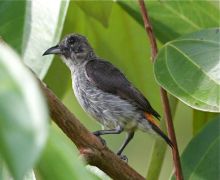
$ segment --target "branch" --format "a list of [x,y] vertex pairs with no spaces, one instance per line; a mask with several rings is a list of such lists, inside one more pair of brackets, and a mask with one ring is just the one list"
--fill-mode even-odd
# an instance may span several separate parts
[[134,170],[126,163],[124,162],[116,155],[105,146],[103,146],[99,139],[87,130],[80,122],[65,106],[54,94],[49,88],[45,87],[39,79],[39,83],[47,99],[50,112],[52,119],[72,141],[76,146],[81,154],[86,160],[88,164],[92,165],[97,167],[103,171],[115,180],[119,179],[128,180],[132,179],[137,180],[143,180],[144,178]]
[[[173,146],[174,146],[172,150],[174,164],[175,168],[175,172],[176,178],[178,180],[183,180],[183,176],[181,166],[180,160],[177,143],[174,129],[171,112],[168,98],[166,90],[164,90],[161,86],[160,88],[161,98],[163,103],[163,107],[165,116],[166,124],[168,131],[169,136],[172,142],[173,142]],[[139,4],[142,16],[144,22],[144,26],[147,33],[148,37],[150,41],[151,48],[152,54],[152,61],[154,62],[156,59],[156,55],[157,57],[158,50],[155,37],[153,31],[152,25],[151,25],[149,17],[146,9],[145,6],[144,0],[139,0]]]

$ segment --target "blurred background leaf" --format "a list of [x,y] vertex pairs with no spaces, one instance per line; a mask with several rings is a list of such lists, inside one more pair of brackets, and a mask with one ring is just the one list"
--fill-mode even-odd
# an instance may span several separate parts
[[219,179],[220,175],[219,173],[220,167],[219,161],[220,139],[220,116],[213,120],[194,137],[188,145],[186,149],[184,151],[181,157],[182,165],[184,174],[184,178],[188,180],[214,179]]
[[63,133],[57,126],[53,124],[50,130],[50,133],[49,140],[42,156],[36,168],[36,173],[37,179],[41,179],[50,180],[50,179],[57,180],[68,180],[73,179],[80,180],[85,179],[92,180],[96,180],[100,179],[84,168],[85,165],[79,157],[77,157],[78,153],[73,144],[72,141],[65,137]]
[[175,40],[168,43],[160,50],[154,65],[155,75],[157,80],[159,84],[172,94],[185,103],[193,108],[205,111],[218,112],[220,111],[220,68],[219,64],[220,50],[220,28],[212,28],[211,29],[207,29],[187,35],[185,35]]
[[6,163],[14,178],[18,180],[22,179],[25,173],[31,169],[39,156],[46,140],[48,123],[47,120],[48,117],[46,105],[37,83],[30,72],[24,67],[19,58],[11,49],[4,44],[0,44],[0,101],[0,143],[0,150],[1,156]]
[[[3,162],[4,161],[0,161],[0,179],[3,180],[12,180],[14,179],[9,172],[7,168]],[[23,179],[21,180],[36,180],[35,175],[33,170],[30,171],[25,174]]]
[[87,15],[96,19],[100,22],[103,26],[108,27],[109,17],[111,13],[112,7],[112,5],[113,1],[107,1],[104,3],[99,2],[101,1],[76,1],[76,3]]

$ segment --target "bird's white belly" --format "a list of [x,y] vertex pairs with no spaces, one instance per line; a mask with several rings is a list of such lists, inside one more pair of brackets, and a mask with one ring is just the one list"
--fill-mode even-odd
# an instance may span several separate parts
[[117,96],[103,91],[99,89],[95,86],[89,81],[88,80],[84,74],[75,74],[75,76],[73,76],[73,84],[72,84],[75,95],[78,101],[84,110],[103,125],[106,128],[112,129],[117,127],[118,125],[122,126],[125,130],[128,129],[134,129],[137,125],[137,119],[141,117],[140,116],[137,112],[137,108],[128,101],[124,100]]

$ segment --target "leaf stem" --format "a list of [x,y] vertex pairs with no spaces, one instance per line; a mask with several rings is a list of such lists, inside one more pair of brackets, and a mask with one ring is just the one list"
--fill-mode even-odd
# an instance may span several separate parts
[[[168,131],[169,136],[172,142],[174,147],[173,146],[172,152],[175,170],[175,175],[177,180],[181,180],[185,179],[183,177],[180,160],[178,148],[175,133],[172,118],[171,111],[167,94],[166,90],[164,90],[161,86],[160,88],[160,92],[163,105],[164,114],[165,116],[166,124]],[[155,37],[153,31],[152,24],[151,26],[150,20],[148,15],[147,10],[145,6],[144,0],[138,0],[140,8],[140,9],[144,23],[144,26],[148,36],[150,42],[151,48],[152,58],[152,62],[155,62],[158,51],[158,50]]]

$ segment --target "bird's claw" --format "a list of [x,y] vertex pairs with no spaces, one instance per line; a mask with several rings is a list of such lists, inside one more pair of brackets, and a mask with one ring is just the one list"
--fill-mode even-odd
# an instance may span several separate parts
[[97,133],[93,133],[100,141],[103,145],[104,146],[106,146],[106,142],[101,136],[96,134]]

